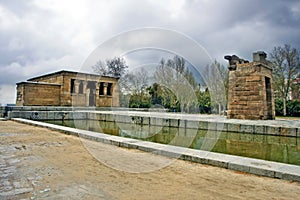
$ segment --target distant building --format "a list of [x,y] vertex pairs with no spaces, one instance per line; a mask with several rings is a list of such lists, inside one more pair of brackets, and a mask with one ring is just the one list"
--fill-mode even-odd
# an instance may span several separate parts
[[21,82],[17,83],[17,94],[16,105],[19,106],[79,106],[114,107],[119,106],[119,98],[118,79],[113,77],[106,76],[102,76],[94,74],[83,73],[64,70],[28,79],[26,82]]

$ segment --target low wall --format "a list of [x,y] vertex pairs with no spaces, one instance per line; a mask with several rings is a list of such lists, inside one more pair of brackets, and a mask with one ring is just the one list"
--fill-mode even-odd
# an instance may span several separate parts
[[[40,112],[41,111],[71,111],[82,110],[101,111],[107,111],[112,109],[109,107],[85,107],[61,106],[0,106],[0,117],[5,118],[3,117],[8,117],[8,112],[11,111],[17,112],[17,111],[21,112],[26,111],[32,111],[32,112],[36,111]],[[125,110],[144,111],[148,111],[148,109],[138,108],[131,109],[119,107],[120,108],[112,108],[115,110],[121,110],[119,111]],[[168,110],[163,110],[166,111]]]
[[219,131],[234,132],[255,134],[276,135],[281,136],[300,137],[300,128],[295,128],[287,127],[262,125],[248,124],[239,123],[219,122],[214,122],[197,119],[193,120],[170,117],[169,116],[163,117],[130,115],[114,113],[107,113],[99,111],[80,111],[64,110],[56,111],[58,110],[46,111],[39,110],[33,111],[20,111],[13,110],[9,112],[11,118],[17,118],[30,119],[42,121],[47,120],[98,120],[112,122],[116,122],[129,123],[141,125],[161,126],[176,127],[192,129],[215,130]]

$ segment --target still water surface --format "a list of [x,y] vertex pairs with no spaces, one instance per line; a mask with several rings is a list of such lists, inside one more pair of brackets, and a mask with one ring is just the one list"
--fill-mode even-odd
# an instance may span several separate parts
[[300,138],[293,137],[251,134],[228,132],[220,132],[203,130],[167,127],[131,124],[125,123],[89,120],[75,120],[55,121],[46,121],[49,123],[71,127],[74,127],[80,129],[94,131],[112,135],[138,139],[153,142],[187,147],[195,149],[208,150],[215,152],[227,154],[261,159],[297,165],[300,165]]

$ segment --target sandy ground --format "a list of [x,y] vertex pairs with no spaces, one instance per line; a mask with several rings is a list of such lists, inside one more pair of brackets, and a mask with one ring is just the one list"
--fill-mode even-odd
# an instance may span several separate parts
[[[9,121],[0,121],[0,199],[300,199],[300,183],[257,176],[205,165],[178,160],[174,160],[151,154],[90,141],[84,141],[78,137],[66,135],[59,132]],[[147,169],[148,173],[142,173],[143,169]]]

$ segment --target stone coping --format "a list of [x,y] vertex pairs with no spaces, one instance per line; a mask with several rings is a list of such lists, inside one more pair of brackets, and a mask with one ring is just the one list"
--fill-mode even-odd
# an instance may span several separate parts
[[[136,111],[148,111],[148,109],[144,108],[133,108],[115,107],[92,107],[68,106],[0,106],[0,110],[17,111],[33,111],[31,112],[38,111],[66,111],[89,110],[93,111],[94,110],[112,110],[129,111],[127,110]],[[164,111],[167,111],[167,109],[164,109]]]
[[63,133],[81,137],[83,138],[114,145],[120,147],[130,148],[153,153],[160,155],[176,158],[179,158],[183,160],[205,164],[229,169],[253,174],[258,175],[300,182],[300,166],[275,162],[243,157],[224,154],[192,149],[144,141],[116,136],[109,135],[102,133],[94,132],[56,125],[25,119],[17,118],[13,118],[14,121],[26,124],[43,127],[62,132]]
[[[219,115],[195,114],[176,113],[164,112],[151,112],[129,111],[121,111],[117,110],[113,111],[88,111],[80,110],[79,112],[84,113],[84,112],[92,114],[93,113],[104,115],[131,117],[155,118],[162,119],[178,120],[187,121],[187,128],[194,128],[196,124],[192,122],[199,122],[199,126],[196,127],[202,129],[206,129],[231,132],[248,133],[252,134],[253,133],[267,135],[276,135],[281,136],[300,137],[300,120],[246,120],[232,119],[228,119],[224,116]],[[170,121],[170,125],[172,124]],[[207,123],[208,125],[204,124]]]
[[247,125],[268,126],[278,127],[293,128],[300,128],[300,120],[253,120],[231,119],[227,119],[226,116],[211,114],[188,114],[182,113],[160,112],[151,112],[129,111],[121,111],[117,110],[113,111],[100,111],[80,110],[80,112],[90,112],[107,114],[124,115],[132,116],[153,117],[167,118],[174,119],[179,119],[195,121],[204,121],[218,123],[223,123],[242,124]]
[[223,131],[230,132],[235,132],[253,134],[273,135],[295,137],[300,138],[300,120],[248,120],[228,119],[224,116],[216,115],[188,114],[182,113],[158,112],[157,110],[148,112],[138,111],[124,111],[116,110],[112,111],[86,110],[77,110],[75,111],[12,111],[8,113],[8,118],[19,118],[41,120],[39,121],[48,120],[86,120],[86,119],[116,122],[133,123],[143,125],[178,127],[186,128]]

